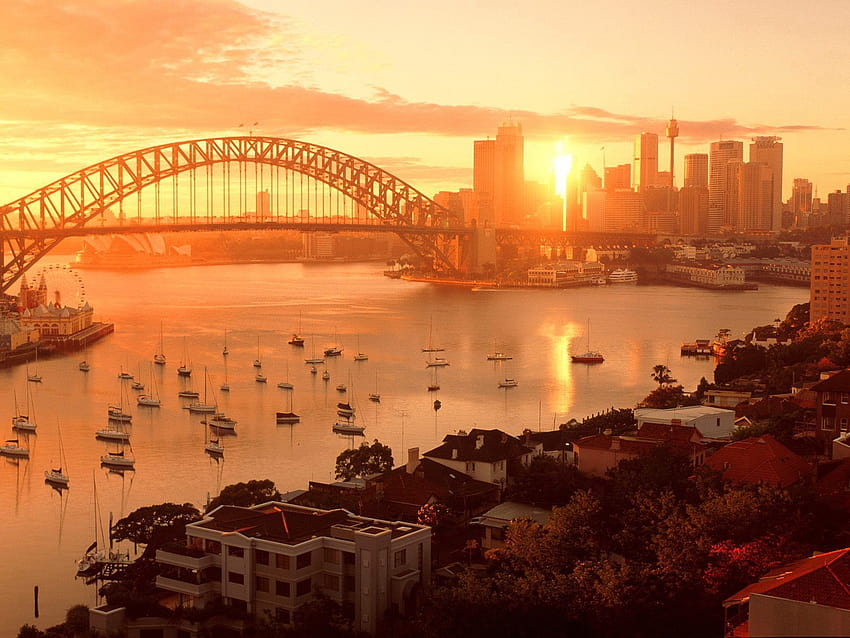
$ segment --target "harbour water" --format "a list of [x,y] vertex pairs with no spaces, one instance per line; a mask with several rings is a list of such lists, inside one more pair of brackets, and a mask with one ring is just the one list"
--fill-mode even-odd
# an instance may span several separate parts
[[[702,376],[712,379],[712,360],[679,358],[680,344],[729,328],[735,338],[753,326],[768,324],[808,298],[807,289],[762,285],[759,290],[728,293],[687,288],[627,285],[561,290],[471,290],[386,279],[381,264],[227,264],[130,272],[85,271],[85,287],[97,320],[115,323],[115,333],[88,348],[89,373],[77,369],[82,355],[38,361],[42,384],[27,383],[24,367],[0,369],[0,403],[6,438],[14,438],[9,424],[17,403],[23,410],[29,388],[37,433],[28,437],[30,460],[0,460],[0,540],[7,556],[0,564],[0,596],[6,612],[0,616],[0,635],[14,635],[24,622],[44,628],[62,621],[67,608],[78,603],[96,605],[95,588],[75,579],[75,560],[107,525],[110,512],[115,520],[141,506],[165,502],[202,504],[227,484],[255,479],[271,478],[282,492],[305,488],[310,480],[332,481],[335,458],[342,450],[365,439],[333,434],[337,401],[350,399],[368,439],[390,444],[399,463],[411,446],[427,452],[446,434],[475,427],[500,428],[517,435],[525,428],[544,429],[612,407],[630,407],[653,389],[652,366],[665,363],[686,389],[693,389]],[[204,396],[204,370],[209,374],[208,398],[238,422],[234,435],[223,437],[224,458],[216,461],[204,453],[205,432],[200,415],[190,414],[176,394],[184,385],[175,370],[185,356],[195,370],[189,382]],[[108,448],[93,435],[107,424],[107,404],[121,401],[134,416],[130,432],[136,471],[119,474],[102,469],[99,460]],[[129,381],[118,381],[123,368],[161,396],[161,408],[137,407]],[[60,430],[71,488],[60,493],[44,484],[44,471],[58,465]],[[325,360],[330,380],[311,374],[303,360],[337,343],[344,348],[342,356]],[[291,409],[302,417],[297,425],[275,425],[275,411],[289,411],[290,392],[276,386],[286,380],[293,384]],[[588,344],[606,356],[601,365],[571,364],[569,354],[587,351]],[[437,369],[426,367],[428,335],[451,365]],[[153,366],[152,357],[159,349],[161,324],[167,365]],[[286,344],[300,323],[306,342],[304,349]],[[33,586],[40,589],[40,618],[33,618]],[[267,384],[255,382],[257,349]],[[222,392],[226,330],[228,394]],[[494,350],[511,355],[510,361],[487,361]],[[517,379],[517,387],[498,388],[506,376]],[[381,403],[369,402],[368,393],[380,392]],[[336,391],[339,382],[349,386],[346,395]],[[94,516],[95,488],[101,517]],[[354,362],[358,349],[370,358]],[[436,378],[440,391],[426,391]]]

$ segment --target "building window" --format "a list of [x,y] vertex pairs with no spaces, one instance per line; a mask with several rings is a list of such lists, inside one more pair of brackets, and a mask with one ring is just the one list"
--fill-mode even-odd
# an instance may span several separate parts
[[832,417],[827,417],[822,417],[822,422],[821,426],[822,430],[832,430],[834,429]]
[[255,555],[256,563],[258,564],[265,565],[269,565],[269,552],[262,550],[256,550]]
[[296,561],[296,569],[301,569],[307,567],[311,565],[311,552],[307,552],[297,556]]
[[288,570],[290,567],[290,557],[286,555],[276,554],[275,557],[275,564],[278,569],[284,569]]
[[467,473],[471,472],[475,472],[475,463],[473,462],[467,462],[466,465],[466,471]]
[[261,592],[269,592],[269,579],[265,577],[257,576],[255,580],[255,585],[256,591]]
[[238,557],[244,557],[244,549],[239,547],[232,546],[228,546],[228,555]]
[[848,404],[848,399],[850,398],[850,394],[849,396],[848,393],[841,393],[841,403],[845,405]]
[[848,431],[848,419],[846,418],[841,418],[840,421],[840,429],[843,433],[844,432]]
[[236,584],[244,584],[244,574],[236,572],[228,572],[228,582]]
[[355,554],[351,552],[342,552],[343,558],[343,563],[346,565],[355,565]]
[[337,592],[339,591],[340,582],[339,581],[339,576],[332,574],[323,574],[323,589],[330,591]]
[[205,551],[210,554],[215,554],[217,555],[221,554],[221,543],[217,541],[209,540],[205,540]]
[[332,564],[339,564],[340,559],[339,555],[340,551],[335,549],[329,548],[324,548],[324,555],[323,559],[325,563]]
[[277,580],[275,583],[275,593],[277,596],[288,597],[290,596],[290,583],[282,581]]
[[276,608],[275,613],[275,617],[278,623],[287,624],[291,622],[290,618],[290,614],[289,610],[284,609],[280,608]]
[[311,593],[312,589],[311,583],[311,579],[308,578],[301,581],[296,584],[296,596],[301,596],[306,595]]
[[406,549],[395,551],[394,556],[394,568],[398,568],[404,566],[406,563]]

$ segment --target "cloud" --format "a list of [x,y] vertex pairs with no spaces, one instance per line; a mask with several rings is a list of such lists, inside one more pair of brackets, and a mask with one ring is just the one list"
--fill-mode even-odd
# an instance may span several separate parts
[[[381,87],[374,87],[371,99],[351,98],[302,84],[304,54],[299,33],[282,17],[257,11],[231,0],[80,0],[58,3],[51,0],[6,0],[0,4],[0,23],[4,24],[4,37],[0,45],[0,76],[5,78],[4,112],[39,126],[64,123],[93,127],[131,127],[137,130],[184,129],[203,135],[224,132],[247,120],[260,121],[263,134],[290,136],[324,130],[390,134],[413,133],[472,138],[492,134],[497,123],[507,118],[507,112],[499,107],[412,102]],[[580,142],[623,140],[644,129],[663,133],[665,120],[612,112],[593,106],[570,106],[557,113],[510,111],[511,118],[522,123],[525,134],[532,138],[571,136]],[[781,125],[747,124],[728,119],[704,121],[679,120],[682,140],[696,142],[729,137],[820,130],[808,124]],[[290,83],[279,87],[262,80],[272,68],[289,74]]]

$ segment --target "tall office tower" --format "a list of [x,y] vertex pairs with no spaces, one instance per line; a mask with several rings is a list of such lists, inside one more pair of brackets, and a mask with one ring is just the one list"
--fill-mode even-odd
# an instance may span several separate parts
[[641,192],[646,189],[657,185],[658,161],[658,135],[654,133],[643,132],[635,136],[634,145],[634,170],[635,190]]
[[493,206],[496,226],[508,226],[521,224],[525,218],[524,141],[521,124],[513,122],[503,122],[498,128],[495,142]]
[[494,206],[494,176],[495,140],[474,140],[473,178],[474,212],[473,218],[477,220],[479,226],[493,227],[495,223]]
[[603,232],[623,231],[638,232],[644,232],[644,217],[645,207],[641,194],[631,190],[623,190],[610,191],[605,198],[602,227]]
[[740,201],[739,197],[741,172],[740,171],[744,163],[738,160],[730,160],[726,165],[726,182],[724,204],[724,217],[721,229],[728,231],[736,231],[740,230]]
[[709,192],[707,186],[684,186],[679,192],[679,199],[678,203],[680,224],[680,230],[683,234],[694,235],[705,235],[708,224],[708,196]]
[[833,319],[850,324],[850,262],[850,248],[847,237],[837,239],[833,238],[829,245],[812,245],[811,250],[810,317],[811,322],[823,319]]
[[671,187],[675,187],[674,160],[674,139],[679,135],[678,121],[671,117],[666,128],[666,134],[670,142],[670,160],[669,164],[670,182]]
[[709,159],[708,154],[701,153],[685,154],[684,161],[684,187],[708,187],[708,173]]
[[833,225],[846,225],[848,216],[848,200],[850,200],[847,193],[837,190],[828,194],[827,203],[827,223]]
[[611,191],[631,188],[631,164],[623,164],[610,167],[605,167],[604,172],[604,187],[606,191]]
[[773,205],[773,187],[775,182],[772,169],[768,166],[760,162],[742,163],[738,168],[737,183],[738,181],[737,222],[735,229],[741,231],[769,231],[774,228]]
[[777,231],[781,230],[782,210],[783,145],[780,137],[770,136],[762,136],[753,138],[750,148],[750,162],[759,162],[768,166],[771,170],[773,176],[771,212],[771,226],[770,230]]
[[730,140],[714,142],[710,144],[709,165],[709,222],[707,232],[711,235],[717,234],[724,222],[725,218],[726,186],[726,164],[731,160],[743,161],[743,142]]
[[802,178],[795,178],[793,182],[791,201],[791,209],[795,216],[801,213],[807,213],[812,211],[812,184],[809,180]]

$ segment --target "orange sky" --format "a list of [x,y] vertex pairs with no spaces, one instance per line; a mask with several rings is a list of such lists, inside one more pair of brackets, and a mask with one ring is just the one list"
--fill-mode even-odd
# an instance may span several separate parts
[[[754,134],[781,135],[785,145],[785,195],[794,177],[809,177],[823,194],[850,184],[847,77],[850,48],[844,30],[850,19],[850,3],[823,0],[805,5],[783,1],[684,3],[668,0],[574,2],[438,0],[422,3],[375,0],[363,3],[322,0],[298,3],[275,0],[3,0],[0,4],[0,74],[4,89],[0,109],[0,204],[12,200],[86,165],[138,148],[181,139],[243,133],[238,124],[258,122],[255,133],[314,141],[372,161],[428,193],[471,185],[472,140],[494,135],[500,121],[510,117],[521,122],[526,135],[527,177],[548,182],[556,143],[565,136],[579,166],[589,161],[600,172],[604,145],[607,165],[631,161],[631,136],[644,129],[662,134],[672,107],[680,124],[676,170],[680,179],[682,154],[707,151],[709,142],[723,137],[746,140]],[[668,157],[664,142],[659,157]]]

